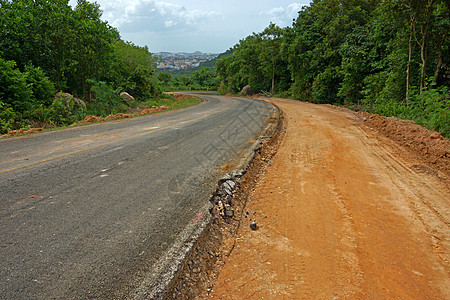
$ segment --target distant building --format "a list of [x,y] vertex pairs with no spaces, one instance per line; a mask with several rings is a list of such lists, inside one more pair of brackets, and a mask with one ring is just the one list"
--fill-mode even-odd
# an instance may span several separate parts
[[216,58],[219,54],[206,53],[202,53],[198,51],[194,53],[172,53],[164,52],[156,53],[155,56],[159,57],[161,61],[157,64],[157,68],[162,70],[165,69],[173,69],[180,70],[190,68],[199,67],[200,63],[208,61]]

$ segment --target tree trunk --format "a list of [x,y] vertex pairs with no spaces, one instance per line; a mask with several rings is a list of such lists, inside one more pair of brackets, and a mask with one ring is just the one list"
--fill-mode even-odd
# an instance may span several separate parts
[[426,68],[427,59],[426,54],[426,50],[425,35],[423,35],[421,46],[421,58],[422,62],[421,69],[420,90],[420,94],[422,94],[425,86]]
[[[422,94],[425,86],[426,68],[427,59],[426,52],[426,42],[427,34],[428,24],[426,24],[424,29],[424,25],[420,25],[421,37],[422,37],[420,43],[416,36],[415,35],[415,39],[420,48],[420,55],[422,63],[421,65],[420,86],[420,94]],[[413,34],[416,34],[415,30]]]
[[275,63],[273,63],[273,67],[272,78],[272,87],[271,92],[273,96],[274,93],[274,89],[275,73]]
[[[431,2],[425,1],[421,2],[422,7],[420,8],[423,10],[421,19],[423,19],[423,23],[420,26],[420,30],[421,38],[420,42],[416,35],[416,31],[414,28],[414,36],[416,41],[420,48],[420,55],[422,63],[421,65],[420,86],[420,94],[422,94],[425,86],[426,73],[427,61],[428,42],[429,36],[429,32],[432,32],[432,27],[433,25],[431,19],[432,11],[434,4],[434,0],[429,1]],[[417,14],[421,11],[417,10]]]
[[410,105],[409,104],[409,90],[410,72],[410,67],[412,56],[412,46],[413,28],[413,23],[414,21],[412,17],[411,20],[411,29],[409,41],[408,47],[409,46],[408,58],[406,74],[406,106]]
[[[83,100],[85,101],[89,99],[86,96],[86,86],[85,77],[83,76],[81,78],[82,90]],[[90,103],[90,98],[89,101]]]
[[438,46],[438,59],[436,67],[434,74],[434,78],[433,82],[437,82],[439,76],[440,68],[441,68],[443,63],[442,54],[442,46],[444,42],[449,31],[449,29],[448,27],[446,31],[443,36],[443,37]]

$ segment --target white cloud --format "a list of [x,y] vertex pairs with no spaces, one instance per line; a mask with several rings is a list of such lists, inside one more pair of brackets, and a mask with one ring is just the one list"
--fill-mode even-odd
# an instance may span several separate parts
[[148,31],[157,32],[172,30],[193,30],[198,25],[206,22],[212,18],[217,18],[220,14],[214,10],[210,11],[195,9],[189,9],[182,5],[166,2],[162,2],[150,0],[118,0],[114,1],[101,1],[105,2],[101,7],[103,11],[103,19],[108,20],[111,25],[119,29],[120,33],[128,33]]
[[266,13],[267,15],[276,16],[283,15],[285,13],[285,9],[281,7],[277,7],[279,8],[274,8],[270,10]]
[[175,21],[171,20],[167,20],[166,22],[165,20],[165,27],[167,27],[167,28],[175,26],[177,23]]
[[282,27],[292,25],[292,23],[293,19],[297,18],[298,14],[298,13],[301,9],[303,5],[300,3],[295,2],[290,4],[285,7],[276,7],[269,10],[261,11],[260,15],[269,17],[270,21]]
[[305,4],[296,3],[292,3],[287,7],[286,12],[287,16],[291,18],[291,19],[295,19],[298,17],[298,13],[302,8],[304,5]]

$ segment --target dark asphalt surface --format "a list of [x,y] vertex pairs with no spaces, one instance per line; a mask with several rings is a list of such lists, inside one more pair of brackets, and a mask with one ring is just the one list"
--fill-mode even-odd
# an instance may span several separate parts
[[187,109],[156,115],[79,127],[16,138],[0,140],[0,299],[49,299],[124,298],[139,285],[146,273],[154,267],[154,263],[168,250],[176,237],[193,218],[215,188],[223,166],[236,160],[265,126],[273,108],[266,103],[247,99],[212,96],[203,96],[206,102]]

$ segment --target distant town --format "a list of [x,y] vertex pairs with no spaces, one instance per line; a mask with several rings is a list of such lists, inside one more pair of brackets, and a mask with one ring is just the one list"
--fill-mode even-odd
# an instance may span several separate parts
[[160,58],[160,62],[158,63],[157,68],[161,70],[186,70],[184,69],[199,67],[200,63],[208,61],[215,58],[220,54],[208,53],[203,53],[198,51],[193,53],[175,53],[163,52],[155,53],[156,57]]

